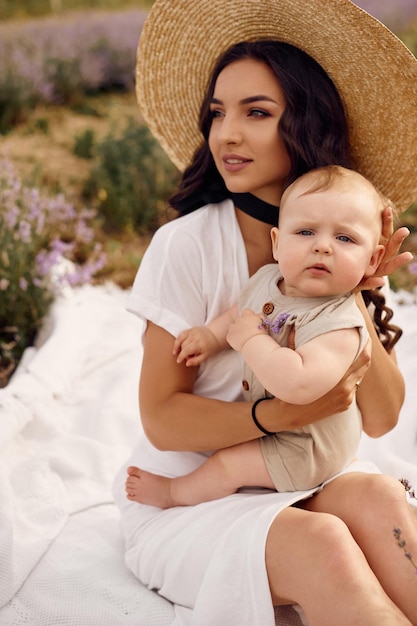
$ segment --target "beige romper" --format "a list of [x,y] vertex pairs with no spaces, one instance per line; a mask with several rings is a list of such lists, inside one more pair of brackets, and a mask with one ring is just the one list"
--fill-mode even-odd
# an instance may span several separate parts
[[[348,466],[356,454],[362,430],[361,415],[355,400],[349,409],[294,431],[280,431],[273,435],[261,438],[260,443],[267,467],[277,491],[292,491],[309,489],[319,485]],[[261,268],[248,282],[241,295],[239,303],[240,309],[249,308],[263,315],[267,322],[270,335],[282,346],[288,346],[288,339],[291,328],[295,330],[295,348],[324,333],[344,328],[359,328],[360,344],[357,355],[361,352],[368,338],[363,316],[356,304],[354,295],[350,293],[332,298],[291,298],[283,295],[277,287],[281,275],[277,264],[270,264]],[[253,401],[261,397],[271,397],[270,393],[264,388],[245,363],[243,377],[243,389],[246,400]]]

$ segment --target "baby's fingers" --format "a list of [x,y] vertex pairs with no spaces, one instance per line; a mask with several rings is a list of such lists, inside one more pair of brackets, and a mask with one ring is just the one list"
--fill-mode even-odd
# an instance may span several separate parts
[[185,363],[186,367],[189,367],[198,366],[205,360],[203,354],[195,354],[197,355],[192,355],[187,358]]
[[177,353],[177,363],[181,363],[185,361],[186,366],[199,365],[203,361],[205,356],[203,352],[196,343],[189,341],[184,341],[180,347]]
[[175,338],[173,348],[173,355],[178,355],[181,349],[182,345],[185,340],[187,336],[187,331],[183,331]]

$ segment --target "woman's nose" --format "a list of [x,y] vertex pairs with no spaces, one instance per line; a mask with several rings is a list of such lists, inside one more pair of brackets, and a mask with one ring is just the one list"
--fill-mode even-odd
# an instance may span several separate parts
[[219,139],[225,143],[233,143],[235,144],[241,142],[241,132],[237,120],[232,117],[234,116],[225,116],[223,119],[219,135]]

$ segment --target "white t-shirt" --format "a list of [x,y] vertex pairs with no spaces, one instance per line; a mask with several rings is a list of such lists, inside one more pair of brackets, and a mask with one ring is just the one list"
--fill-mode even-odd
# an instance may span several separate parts
[[[168,331],[175,337],[183,330],[192,326],[200,326],[206,324],[237,302],[242,288],[249,277],[245,247],[236,218],[233,204],[229,199],[221,203],[205,206],[188,215],[178,218],[164,225],[156,232],[148,249],[145,254],[133,285],[127,309],[145,320],[149,320]],[[194,391],[197,395],[232,401],[241,399],[241,356],[229,349],[206,361],[200,368]]]

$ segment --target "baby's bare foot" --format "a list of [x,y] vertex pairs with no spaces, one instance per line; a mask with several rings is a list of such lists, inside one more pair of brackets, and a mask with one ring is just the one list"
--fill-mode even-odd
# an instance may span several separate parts
[[129,500],[161,508],[169,508],[176,505],[171,496],[171,487],[172,479],[154,474],[148,472],[136,467],[128,467],[128,475],[125,485],[125,489]]

